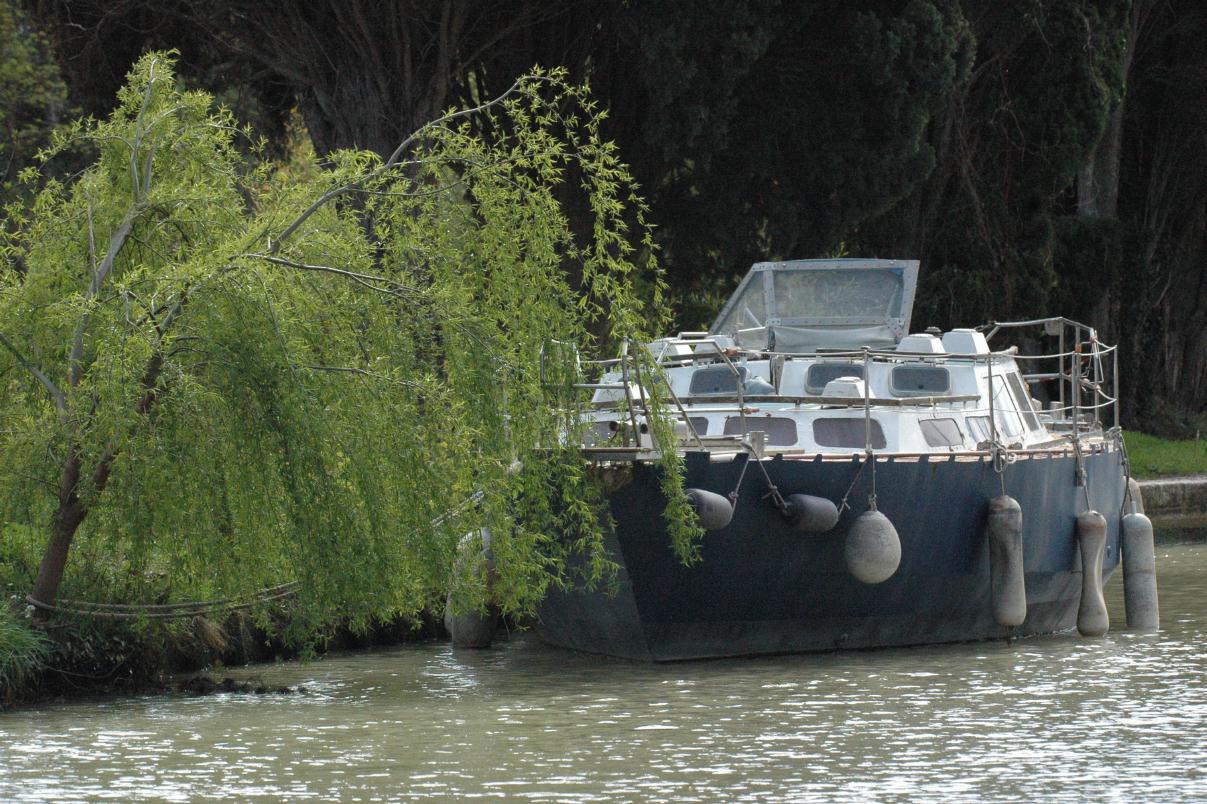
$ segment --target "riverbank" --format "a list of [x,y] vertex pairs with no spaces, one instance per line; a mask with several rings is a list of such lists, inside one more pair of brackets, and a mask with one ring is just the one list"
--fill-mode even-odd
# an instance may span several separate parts
[[1207,441],[1201,438],[1187,439],[1169,439],[1135,431],[1123,431],[1133,476],[1140,480],[1164,478],[1181,478],[1207,474]]
[[1170,439],[1134,431],[1125,431],[1124,436],[1133,475],[1140,484],[1145,512],[1153,522],[1156,540],[1163,544],[1207,541],[1207,441],[1199,437],[1192,439]]
[[[218,621],[199,616],[181,621],[62,618],[37,628],[15,605],[0,604],[0,709],[58,699],[177,691],[182,675],[262,663],[311,658],[330,652],[386,648],[406,644],[447,640],[439,617],[430,613],[416,620],[398,619],[358,631],[343,626],[335,627],[320,642],[292,643],[282,640],[289,614],[282,608],[272,611],[269,619],[276,624],[269,631],[244,612],[235,612]],[[184,690],[196,694],[203,691],[204,684]]]

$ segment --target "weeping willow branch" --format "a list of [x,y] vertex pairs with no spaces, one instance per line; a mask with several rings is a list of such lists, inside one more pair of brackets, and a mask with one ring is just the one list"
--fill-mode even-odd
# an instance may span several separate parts
[[[329,273],[347,278],[373,291],[400,295],[404,294],[419,295],[419,291],[415,288],[400,284],[386,277],[360,273],[325,265],[305,263],[274,256],[270,254],[250,253],[246,257],[260,259],[274,264],[306,271]],[[384,288],[373,284],[374,282],[389,286]]]
[[413,389],[422,389],[421,385],[412,381],[399,378],[394,378],[356,367],[322,365],[318,364],[307,364],[303,366],[310,370],[353,374],[375,379]]
[[387,160],[376,170],[355,181],[343,184],[324,193],[287,226],[282,231],[274,241],[270,236],[268,243],[268,253],[274,255],[279,252],[282,244],[316,212],[336,198],[358,189],[367,183],[386,174],[397,167],[402,155],[426,133],[457,119],[470,117],[498,106],[518,92],[527,83],[535,81],[549,81],[549,77],[528,75],[521,77],[499,96],[478,106],[448,113],[423,125],[400,143]]
[[66,413],[66,399],[64,394],[52,380],[40,369],[23,355],[6,337],[0,334],[0,343],[12,353],[18,362],[22,366],[36,379],[41,383],[50,394],[58,410],[62,413]]

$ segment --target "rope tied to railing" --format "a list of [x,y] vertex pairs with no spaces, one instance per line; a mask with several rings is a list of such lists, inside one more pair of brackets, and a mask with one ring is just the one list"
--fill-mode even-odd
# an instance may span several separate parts
[[[769,490],[764,499],[770,498],[777,509],[783,512],[787,512],[787,505],[778,488],[771,478],[762,460],[760,452],[747,437],[742,443],[749,454],[747,466],[752,459],[756,462],[763,475]],[[731,497],[732,502],[736,509],[736,498],[737,488]],[[742,470],[742,476],[744,476],[746,466]]]
[[1006,495],[1005,476],[1006,467],[1018,459],[1001,440],[994,439],[989,442],[989,451],[992,468],[998,476],[1002,494]]
[[877,511],[877,495],[875,458],[872,445],[871,428],[871,406],[870,385],[871,375],[870,371],[871,355],[868,347],[863,348],[864,365],[863,370],[865,434],[865,465],[871,464],[871,490],[867,503],[869,511]]

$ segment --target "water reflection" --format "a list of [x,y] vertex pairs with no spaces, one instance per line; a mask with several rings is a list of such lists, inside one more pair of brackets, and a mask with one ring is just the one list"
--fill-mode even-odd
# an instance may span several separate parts
[[[1207,631],[1207,545],[1160,548],[1163,632],[1146,635],[1117,631],[1098,641],[1063,635],[1016,642],[653,666],[572,654],[517,637],[493,652],[454,651],[444,644],[257,669],[270,685],[306,685],[302,696],[151,697],[53,706],[0,715],[0,800],[72,800],[321,799],[524,798],[538,801],[826,799],[831,801],[1173,799],[1207,797],[1207,657],[1202,648]],[[1114,624],[1123,623],[1121,585],[1117,577],[1107,589]]]

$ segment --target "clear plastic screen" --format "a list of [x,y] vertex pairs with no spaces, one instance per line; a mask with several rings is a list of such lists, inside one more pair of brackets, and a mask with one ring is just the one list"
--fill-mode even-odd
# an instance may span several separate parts
[[886,319],[900,317],[903,293],[903,273],[900,269],[884,270],[852,269],[832,269],[824,270],[773,271],[775,315],[782,320],[801,318],[835,318]]

